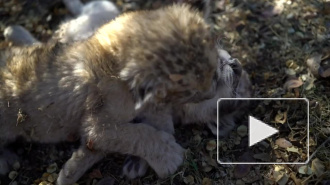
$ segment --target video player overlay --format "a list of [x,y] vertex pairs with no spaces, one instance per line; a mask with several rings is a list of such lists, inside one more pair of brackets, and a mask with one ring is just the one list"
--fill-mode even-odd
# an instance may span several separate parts
[[[225,98],[218,99],[218,134],[218,154],[217,159],[220,164],[304,164],[308,162],[309,158],[309,106],[308,100],[303,98],[241,98],[237,99]],[[236,125],[232,132],[227,136],[221,137],[221,131],[230,118],[227,112],[232,110],[228,110],[228,107],[245,107],[240,109],[240,115],[235,118]]]

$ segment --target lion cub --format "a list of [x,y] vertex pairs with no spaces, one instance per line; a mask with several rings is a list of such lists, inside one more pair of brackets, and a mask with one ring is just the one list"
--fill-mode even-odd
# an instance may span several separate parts
[[59,175],[58,184],[71,184],[77,181],[84,172],[107,153],[116,152],[138,156],[146,160],[160,177],[164,177],[174,172],[183,160],[183,148],[175,142],[174,136],[144,123],[138,124],[129,123],[146,107],[154,106],[165,107],[190,102],[196,102],[212,96],[211,85],[217,63],[217,53],[211,39],[208,27],[198,12],[185,5],[174,5],[159,10],[128,13],[103,26],[90,38],[84,41],[67,44],[53,42],[29,47],[13,48],[1,53],[0,72],[0,145],[3,146],[20,136],[31,141],[47,143],[52,143],[66,140],[71,134],[79,132],[81,139],[81,146],[65,164]]

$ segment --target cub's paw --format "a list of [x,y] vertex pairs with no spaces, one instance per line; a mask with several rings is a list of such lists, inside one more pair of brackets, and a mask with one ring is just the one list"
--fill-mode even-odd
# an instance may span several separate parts
[[0,175],[6,175],[11,169],[14,163],[19,160],[19,157],[14,153],[7,150],[0,150]]
[[60,172],[57,181],[57,185],[70,185],[76,182],[90,167],[103,158],[103,154],[96,151],[91,151],[84,146],[81,146],[78,150],[73,153],[71,158],[65,163]]
[[129,178],[129,179],[133,179],[139,177],[144,176],[149,166],[147,162],[143,159],[139,157],[133,156],[127,156],[123,166],[123,175]]
[[155,141],[158,143],[154,143],[154,148],[153,146],[154,151],[149,151],[149,156],[146,156],[145,158],[149,164],[155,171],[160,178],[164,178],[169,175],[173,174],[177,169],[183,162],[184,152],[185,151],[180,145],[176,143],[175,138],[171,135],[163,131],[158,131],[157,133],[160,139],[160,141]]

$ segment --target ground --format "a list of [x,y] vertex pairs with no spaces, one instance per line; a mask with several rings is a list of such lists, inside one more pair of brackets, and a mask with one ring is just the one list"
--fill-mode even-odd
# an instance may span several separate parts
[[[118,154],[109,156],[93,167],[79,180],[78,184],[95,184],[103,178],[108,177],[104,184],[111,181],[115,184],[201,184],[205,185],[220,184],[330,184],[330,108],[330,83],[329,79],[330,45],[330,0],[324,0],[313,1],[303,0],[214,0],[211,22],[223,48],[229,51],[232,56],[240,60],[249,74],[253,84],[254,93],[253,97],[267,98],[272,97],[285,97],[308,98],[310,106],[310,137],[309,141],[311,161],[306,165],[220,165],[216,163],[216,146],[215,137],[203,126],[178,127],[176,131],[176,138],[187,150],[184,164],[171,177],[159,180],[151,169],[143,179],[127,180],[121,176],[121,166],[125,157]],[[59,169],[70,156],[72,152],[77,145],[65,143],[56,145],[44,145],[18,142],[12,147],[23,160],[15,163],[12,171],[8,177],[1,177],[0,184],[53,184]],[[27,0],[0,1],[0,32],[3,33],[4,28],[11,24],[19,24],[27,28],[40,40],[46,41],[60,22],[68,18],[69,13],[59,0],[45,0],[41,1]],[[124,11],[143,9],[152,9],[162,6],[171,1],[153,0],[118,0],[114,2]],[[281,149],[273,149],[279,152],[290,155],[295,152],[300,154],[301,150],[307,147],[304,143],[289,151],[287,145],[298,142],[293,138],[289,137],[274,141]],[[230,139],[239,142],[245,138],[244,132],[246,123],[239,123],[239,127],[232,132]],[[274,121],[286,123],[287,116],[291,111],[276,112]],[[219,143],[219,149],[225,152],[235,146],[224,143]],[[262,156],[251,156],[247,152],[238,157],[262,160]],[[9,43],[5,41],[1,33],[0,38],[0,48],[8,47]],[[292,125],[296,128],[302,129],[298,122]],[[307,136],[300,133],[299,138],[303,139]],[[200,0],[186,0],[194,3]]]

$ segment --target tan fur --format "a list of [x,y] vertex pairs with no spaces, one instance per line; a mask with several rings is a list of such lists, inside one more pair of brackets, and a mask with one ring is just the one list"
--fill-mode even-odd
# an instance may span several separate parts
[[[67,45],[59,43],[51,43],[23,48],[14,48],[2,54],[1,59],[6,59],[6,63],[1,62],[0,75],[0,144],[4,145],[20,136],[32,141],[51,143],[67,140],[69,136],[79,131],[83,142],[80,148],[64,166],[59,175],[58,184],[70,184],[75,182],[89,167],[103,157],[102,153],[116,152],[135,155],[145,159],[161,178],[173,173],[183,160],[183,149],[176,142],[172,135],[145,124],[133,124],[128,122],[146,107],[160,104],[164,106],[168,105],[203,100],[205,92],[209,91],[216,64],[216,51],[211,43],[208,27],[199,14],[184,5],[180,5],[148,12],[136,12],[126,14],[100,28],[95,35],[88,40]],[[171,80],[170,75],[182,75],[182,80]]]

